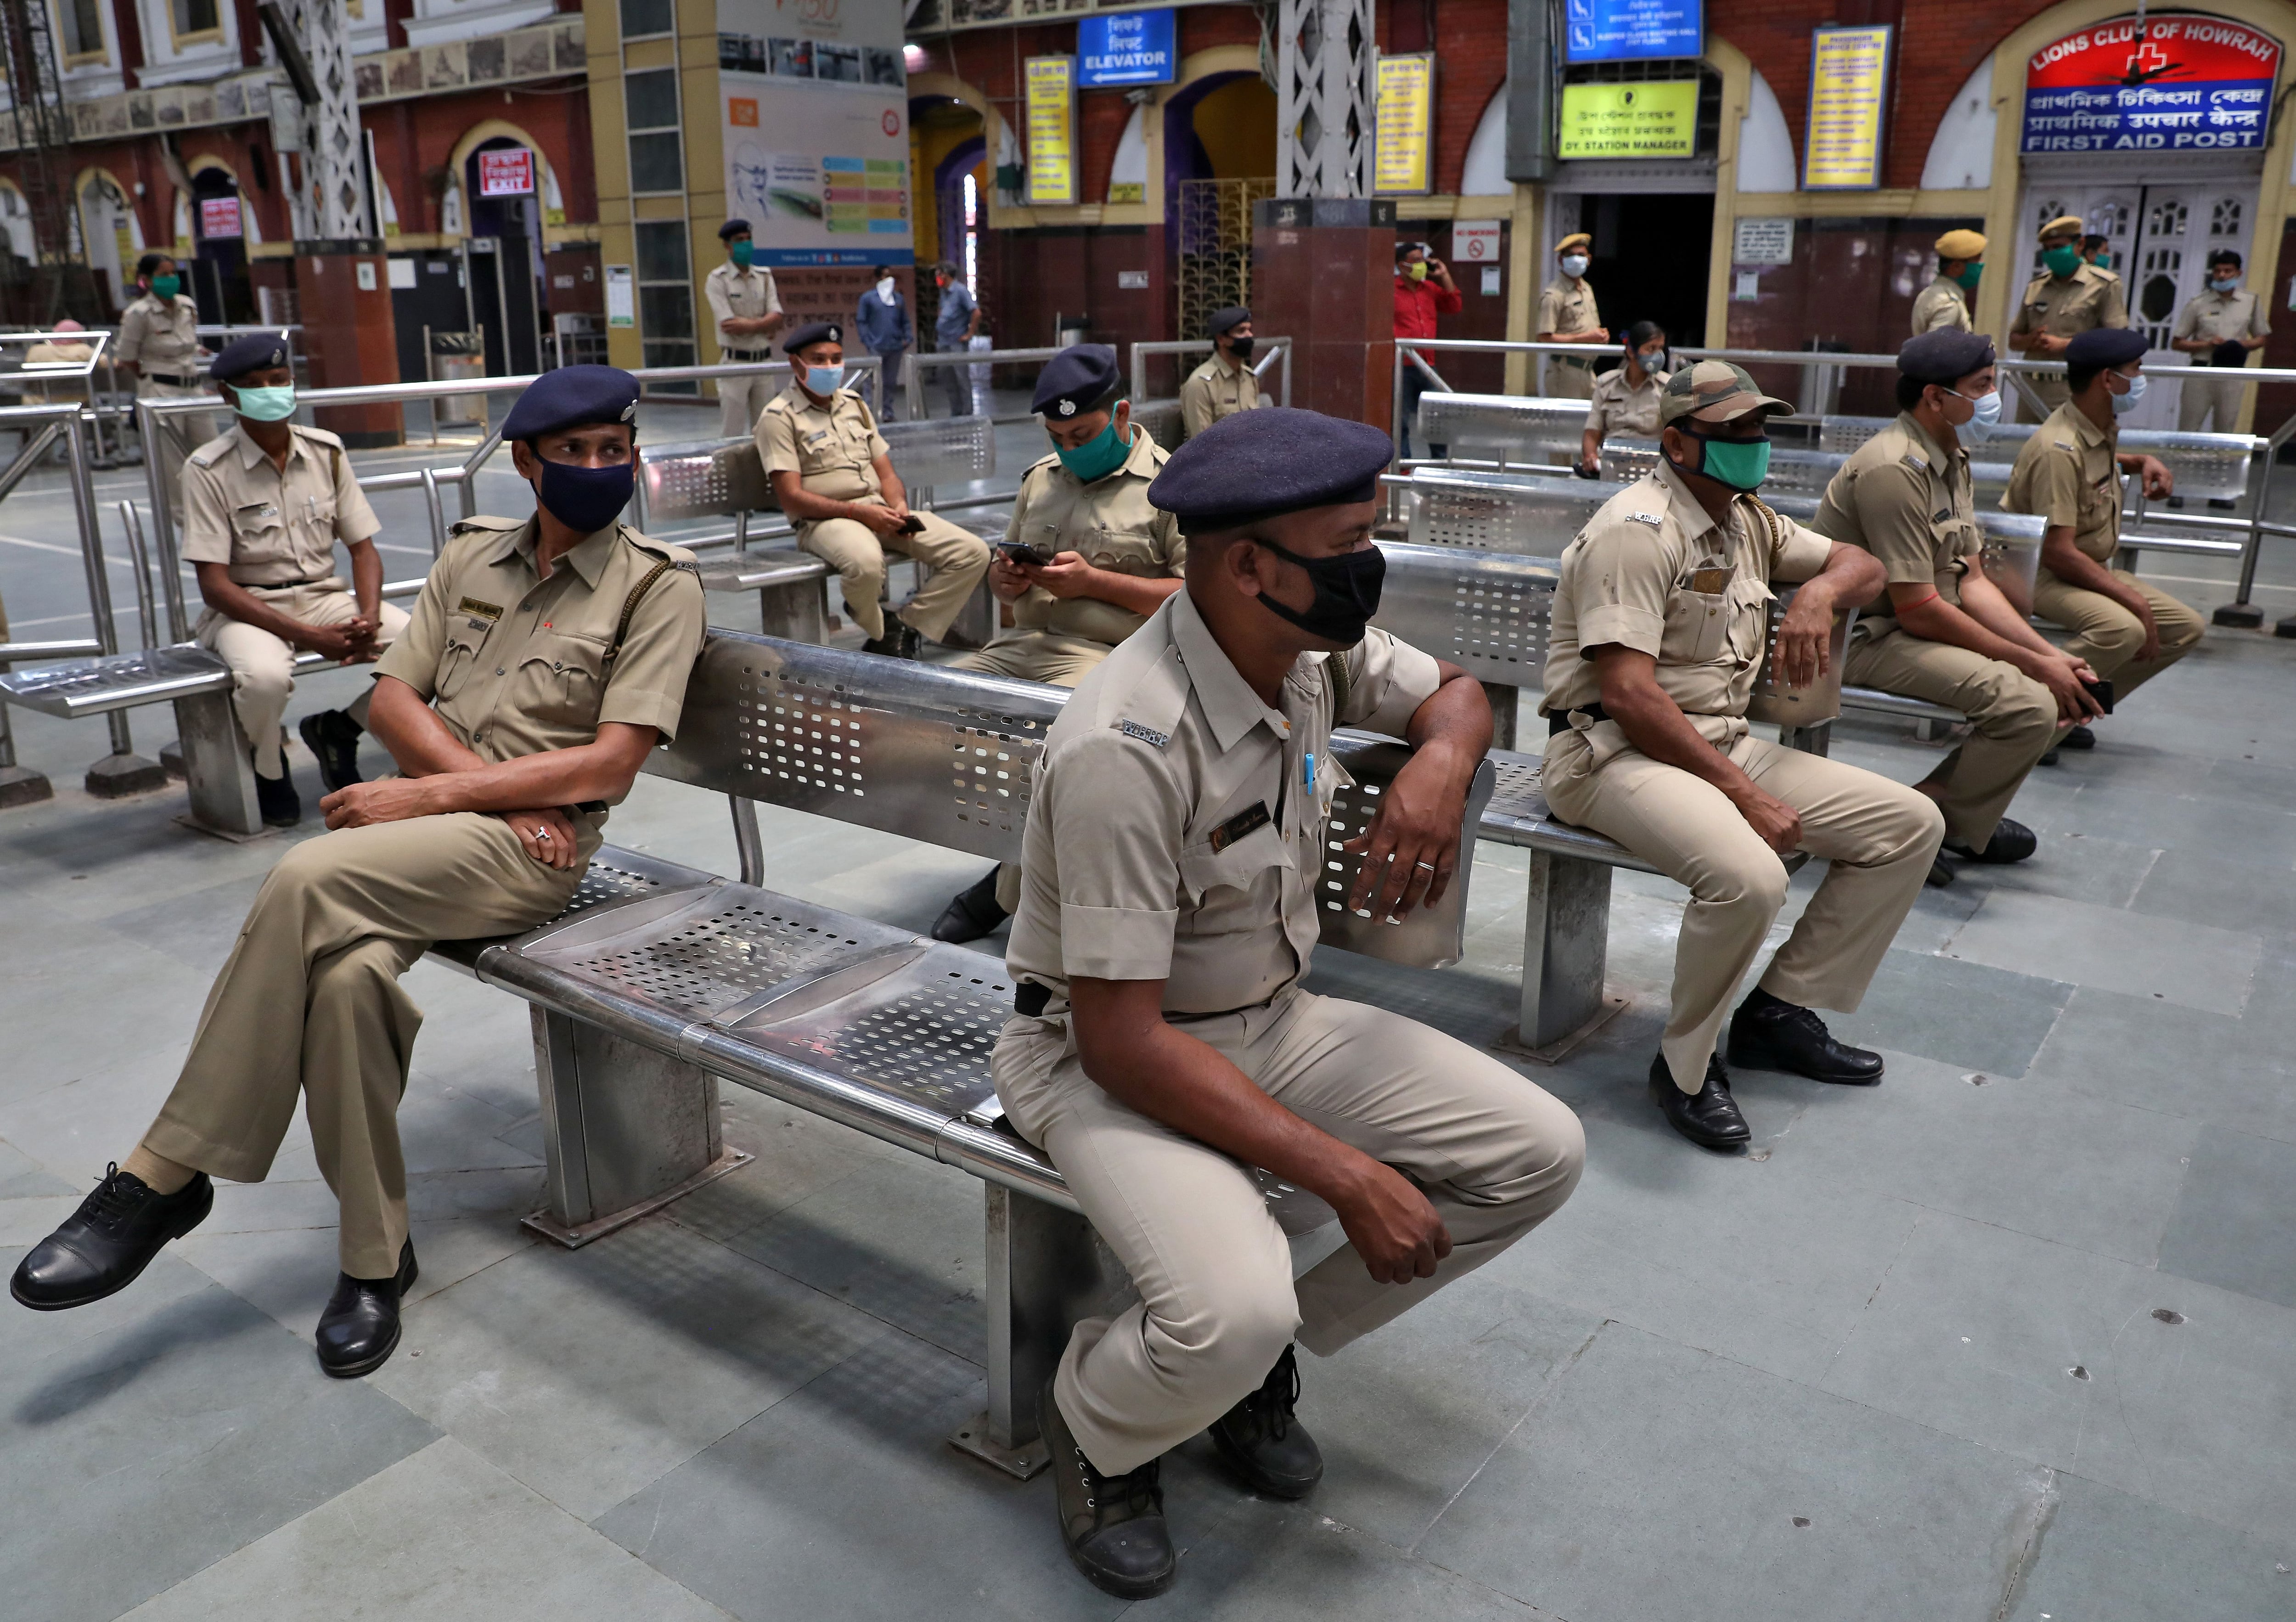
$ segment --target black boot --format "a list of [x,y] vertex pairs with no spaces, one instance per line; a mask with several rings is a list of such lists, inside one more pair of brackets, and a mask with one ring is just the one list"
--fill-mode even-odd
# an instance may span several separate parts
[[25,1255],[12,1278],[11,1292],[18,1302],[34,1310],[53,1311],[84,1306],[110,1296],[135,1280],[167,1242],[192,1231],[209,1214],[214,1189],[206,1173],[198,1173],[176,1193],[160,1196],[135,1175],[120,1172],[115,1163],[71,1217]]
[[258,771],[255,779],[259,815],[267,826],[280,828],[294,826],[302,817],[299,797],[292,783],[291,775],[283,769],[282,774],[275,778],[266,777]]
[[1868,1085],[1877,1084],[1884,1070],[1881,1054],[1845,1045],[1833,1039],[1821,1018],[1808,1009],[1783,1001],[1757,987],[1735,1012],[1729,1031],[1726,1055],[1730,1066],[1786,1071],[1823,1082]]
[[2087,725],[2076,725],[2066,731],[2059,741],[2058,748],[2081,751],[2093,750],[2096,745],[2095,734]]
[[305,717],[299,724],[299,733],[317,764],[324,791],[330,793],[363,781],[357,762],[358,742],[364,729],[343,710],[328,710]]
[[1946,863],[1941,856],[1933,856],[1931,867],[1924,881],[1928,887],[1941,888],[1951,885],[1956,879],[1951,866]]
[[2038,848],[2038,838],[2031,829],[2007,817],[2001,818],[1983,849],[1975,849],[1955,837],[1948,836],[1941,846],[1945,853],[1961,859],[1992,864],[2003,864],[2022,861],[2032,856]]
[[1682,1135],[1702,1147],[1735,1151],[1750,1142],[1751,1133],[1731,1094],[1728,1076],[1718,1055],[1710,1056],[1705,1078],[1699,1093],[1685,1094],[1676,1084],[1662,1050],[1653,1060],[1648,1080],[1650,1094],[1668,1120]]
[[388,1360],[400,1339],[399,1304],[404,1293],[414,1282],[419,1272],[410,1240],[403,1242],[399,1268],[394,1276],[369,1281],[341,1274],[316,1331],[316,1353],[323,1370],[331,1376],[346,1380],[372,1372]]
[[1039,1421],[1054,1478],[1056,1506],[1062,1541],[1072,1562],[1097,1588],[1120,1598],[1150,1598],[1168,1590],[1177,1574],[1177,1556],[1163,1512],[1160,1460],[1150,1462],[1122,1476],[1103,1476],[1095,1470],[1077,1444],[1054,1399],[1053,1382],[1047,1380],[1040,1397]]
[[983,878],[954,897],[930,930],[934,939],[948,943],[964,943],[984,938],[994,931],[1008,916],[996,897],[999,869],[993,868]]
[[1239,1402],[1210,1428],[1218,1452],[1235,1475],[1254,1491],[1285,1499],[1303,1498],[1320,1479],[1324,1468],[1318,1446],[1295,1417],[1300,1387],[1295,1348],[1288,1347],[1259,1388]]
[[918,657],[922,638],[915,629],[897,619],[887,621],[884,636],[864,641],[862,651],[882,657],[915,660]]

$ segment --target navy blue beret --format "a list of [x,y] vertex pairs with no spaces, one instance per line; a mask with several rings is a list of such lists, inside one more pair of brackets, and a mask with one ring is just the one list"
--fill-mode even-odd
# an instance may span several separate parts
[[1374,426],[1296,408],[1275,407],[1241,412],[1218,421],[1172,454],[1147,492],[1151,504],[1180,518],[1183,533],[1217,529],[1301,509],[1372,500],[1394,450],[1388,432]]
[[784,353],[792,355],[809,346],[824,341],[841,343],[841,325],[833,322],[816,322],[797,328],[785,338],[782,346]]
[[1898,354],[1898,368],[1904,376],[1923,383],[1949,384],[1996,362],[1997,355],[1991,340],[1984,334],[1947,328],[1923,333],[1904,343]]
[[1099,408],[1121,389],[1122,381],[1115,349],[1111,346],[1087,343],[1070,346],[1046,363],[1038,377],[1030,408],[1050,420],[1063,421]]
[[278,333],[255,333],[241,337],[226,345],[211,363],[207,373],[211,380],[229,382],[250,372],[290,364],[290,351],[285,335]]
[[722,242],[738,233],[750,233],[752,228],[750,221],[736,217],[726,220],[718,229],[718,233]]
[[2149,347],[2144,334],[2136,329],[2101,327],[2081,332],[2071,339],[2062,356],[2069,368],[2092,368],[2116,367],[2141,358]]
[[521,394],[501,426],[504,440],[528,439],[561,429],[603,423],[634,424],[640,386],[631,373],[601,365],[577,365],[544,373]]
[[1250,310],[1242,307],[1233,307],[1219,311],[1211,316],[1207,324],[1207,335],[1216,339],[1226,334],[1237,325],[1252,320]]

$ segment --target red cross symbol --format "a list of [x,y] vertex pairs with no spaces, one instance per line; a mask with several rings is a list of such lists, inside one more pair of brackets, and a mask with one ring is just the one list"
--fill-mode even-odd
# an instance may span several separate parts
[[2155,75],[2170,65],[2169,59],[2157,43],[2148,38],[2131,57],[2128,66],[2133,70],[2141,70],[2148,76]]

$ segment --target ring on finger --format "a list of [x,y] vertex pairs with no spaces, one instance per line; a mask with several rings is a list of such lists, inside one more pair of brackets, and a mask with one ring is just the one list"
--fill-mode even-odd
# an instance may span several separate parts
[[1424,861],[1418,861],[1414,864],[1415,869],[1423,870],[1431,872],[1438,871],[1434,864]]

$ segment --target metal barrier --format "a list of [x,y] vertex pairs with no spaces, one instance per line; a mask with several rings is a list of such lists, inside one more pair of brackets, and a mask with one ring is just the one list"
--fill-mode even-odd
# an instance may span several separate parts
[[[1043,364],[1063,351],[1058,347],[975,351],[910,351],[905,397],[912,421],[924,419],[922,367],[933,366],[1035,363]],[[1008,423],[1034,422],[1034,412],[1000,416],[988,413],[993,423]]]
[[[1212,351],[1213,343],[1208,339],[1176,340],[1136,341],[1131,347],[1129,367],[1131,397],[1136,411],[1148,398],[1147,363],[1152,356],[1167,354],[1177,356]],[[1295,341],[1291,336],[1276,336],[1257,340],[1267,353],[1251,366],[1255,377],[1263,380],[1280,356],[1283,364],[1278,406],[1290,406],[1293,368],[1292,353]]]

